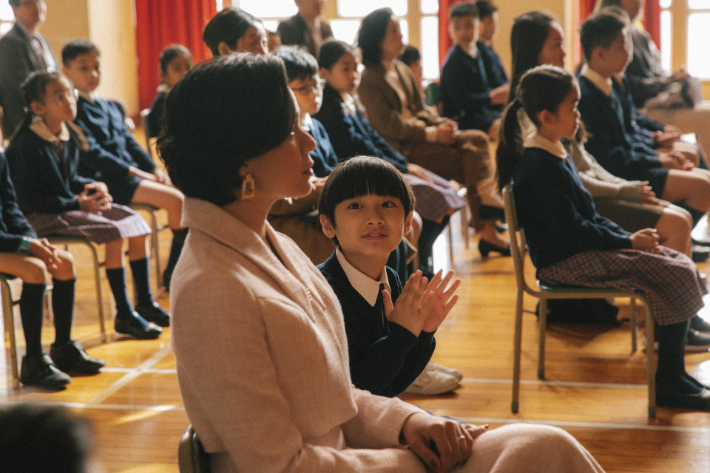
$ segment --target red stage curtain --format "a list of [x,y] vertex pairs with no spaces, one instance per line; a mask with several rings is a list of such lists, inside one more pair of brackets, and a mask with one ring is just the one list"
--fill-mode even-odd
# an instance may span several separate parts
[[158,63],[161,50],[166,46],[172,43],[178,43],[187,47],[191,52],[196,63],[211,57],[209,50],[204,44],[202,38],[202,31],[205,25],[216,13],[216,2],[212,0],[135,0],[137,53],[138,59],[139,97],[140,108],[144,109],[150,106],[156,93],[156,89],[159,84],[159,68]]
[[451,47],[452,43],[448,30],[448,15],[450,6],[462,0],[439,0],[439,10],[438,14],[439,20],[439,54],[440,64],[443,64],[444,61],[449,48]]

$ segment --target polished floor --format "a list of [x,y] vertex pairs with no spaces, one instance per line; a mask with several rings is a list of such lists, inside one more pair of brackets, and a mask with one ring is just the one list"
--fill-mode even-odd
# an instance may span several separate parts
[[[406,400],[437,414],[444,414],[475,423],[487,423],[494,427],[513,422],[539,422],[562,427],[578,438],[608,472],[659,472],[710,473],[710,414],[660,408],[656,420],[646,416],[645,352],[632,353],[628,325],[617,328],[598,326],[551,326],[548,332],[546,380],[536,378],[537,354],[537,323],[534,315],[525,314],[523,328],[522,383],[519,415],[510,412],[515,284],[510,257],[482,259],[474,247],[465,249],[458,230],[458,218],[453,218],[455,269],[462,282],[459,302],[437,333],[436,362],[459,368],[466,376],[456,393],[433,397],[402,396]],[[181,401],[170,342],[170,328],[157,341],[138,341],[115,336],[109,322],[109,343],[101,343],[89,255],[84,248],[71,248],[78,263],[79,279],[74,334],[93,356],[105,359],[108,366],[97,376],[75,377],[65,391],[49,393],[30,388],[13,389],[5,349],[0,352],[0,405],[28,401],[67,405],[92,421],[95,431],[98,458],[107,472],[177,472],[177,443],[189,422]],[[686,355],[687,368],[706,383],[710,383],[710,352]],[[448,245],[445,238],[438,239],[435,259],[448,267]],[[53,341],[53,330],[46,327],[42,335],[45,346]],[[163,234],[161,254],[168,255],[169,235]],[[17,341],[23,346],[20,320],[16,313]],[[105,305],[110,308],[109,290],[104,277]],[[161,294],[158,301],[166,308],[169,304],[166,294]],[[533,309],[536,301],[526,298],[526,308]],[[621,302],[621,315],[628,315],[628,307]]]

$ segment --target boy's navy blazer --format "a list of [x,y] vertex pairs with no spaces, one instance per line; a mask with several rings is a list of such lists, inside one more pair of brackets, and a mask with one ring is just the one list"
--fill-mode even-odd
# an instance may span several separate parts
[[313,167],[313,172],[316,177],[327,177],[338,163],[338,157],[335,151],[332,143],[329,134],[323,124],[313,117],[309,132],[316,142],[316,148],[309,153],[314,162]]
[[613,88],[609,98],[585,77],[581,75],[579,82],[581,96],[578,107],[589,137],[585,146],[587,150],[606,170],[615,175],[630,180],[648,180],[648,170],[661,168],[661,164],[654,153],[636,145],[626,129],[623,102],[617,89]]
[[0,224],[0,252],[16,252],[19,248],[22,242],[23,237],[37,238],[36,234],[25,218],[18,205],[13,184],[10,178],[9,166],[5,156],[0,150],[0,213],[1,217]]
[[488,84],[490,88],[494,89],[509,82],[508,76],[499,57],[493,48],[480,41],[477,42],[478,51],[482,58],[488,81]]
[[475,58],[466,53],[459,45],[455,44],[449,51],[443,67],[440,80],[441,84],[442,115],[457,121],[461,129],[478,129],[487,132],[495,120],[501,117],[501,111],[491,104],[489,94],[492,89],[489,83],[482,55],[480,51]]
[[[352,287],[334,252],[324,263],[317,266],[339,299],[342,308],[348,344],[349,358],[352,382],[358,388],[367,390],[375,394],[392,397],[401,393],[413,382],[424,369],[433,354],[436,343],[433,333],[422,332],[418,338],[400,325],[389,321],[383,325],[381,321],[381,308],[377,306],[373,307]],[[397,300],[402,290],[401,283],[396,273],[390,268],[386,267],[393,302]]]
[[407,172],[407,159],[391,147],[371,125],[365,116],[359,111],[355,113],[345,113],[343,99],[335,89],[326,84],[323,93],[323,101],[320,111],[315,116],[326,129],[338,159],[342,161],[358,155],[376,156],[386,160],[392,164],[403,173]]
[[58,156],[53,144],[43,139],[26,126],[14,138],[6,151],[12,178],[16,188],[19,207],[24,214],[38,213],[42,214],[59,213],[80,209],[79,200],[74,196],[83,192],[85,184],[95,182],[91,179],[78,175],[79,161],[79,148],[73,138],[64,143],[62,158]]

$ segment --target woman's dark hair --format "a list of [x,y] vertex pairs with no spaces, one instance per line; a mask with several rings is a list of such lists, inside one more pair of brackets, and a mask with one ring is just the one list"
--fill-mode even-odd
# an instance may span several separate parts
[[318,65],[316,59],[309,53],[301,49],[291,46],[281,46],[272,53],[275,56],[280,58],[284,63],[286,69],[287,77],[289,82],[296,80],[303,80],[314,77],[318,72]]
[[382,8],[374,11],[367,15],[362,21],[358,34],[357,43],[362,53],[362,62],[364,66],[372,66],[380,64],[382,53],[382,42],[386,35],[387,27],[390,19],[394,17],[394,12],[389,8]]
[[550,13],[539,11],[533,11],[518,16],[514,21],[511,33],[512,65],[511,83],[509,102],[515,98],[516,88],[522,76],[529,70],[539,65],[538,60],[539,54],[550,32],[551,25],[557,21]]
[[369,156],[357,156],[338,164],[329,176],[323,188],[318,204],[318,211],[320,215],[325,215],[335,228],[335,209],[337,205],[347,200],[371,194],[398,198],[403,204],[406,216],[414,209],[415,199],[412,189],[404,179],[401,173],[391,164],[381,158]]
[[20,130],[28,126],[32,123],[34,116],[31,109],[31,103],[36,102],[44,104],[46,96],[46,89],[48,84],[61,79],[65,77],[57,72],[36,71],[31,73],[21,85],[22,94],[24,99],[25,114],[23,119],[15,130],[13,134],[10,138],[10,142],[14,138]]
[[203,32],[203,39],[215,58],[220,55],[218,47],[221,42],[227,44],[232,50],[236,50],[237,44],[240,38],[245,34],[249,27],[257,23],[262,23],[259,19],[248,13],[240,9],[233,7],[224,9],[215,15],[206,25]]
[[342,41],[332,39],[325,42],[321,47],[318,59],[318,63],[319,67],[329,70],[337,63],[344,54],[349,53],[353,53],[354,47],[343,41]]
[[172,90],[166,98],[163,133],[158,140],[159,149],[173,183],[187,196],[202,199],[221,206],[237,201],[237,190],[243,181],[238,171],[247,160],[261,155],[283,143],[292,131],[296,116],[296,110],[286,79],[283,60],[270,55],[258,56],[248,53],[240,53],[215,59],[194,67]]
[[499,137],[499,142],[496,154],[497,162],[498,185],[501,190],[509,183],[513,176],[523,149],[521,126],[519,122],[518,112],[522,109],[527,115],[534,125],[539,127],[538,114],[545,110],[556,113],[560,105],[565,99],[576,83],[574,76],[560,68],[548,65],[543,65],[531,69],[525,73],[521,79],[516,91],[516,97],[506,108],[503,114]]
[[159,59],[159,64],[160,70],[163,74],[167,74],[168,67],[172,60],[182,55],[188,58],[189,61],[192,65],[193,59],[192,54],[185,46],[178,44],[171,44],[166,47],[161,51]]
[[85,473],[88,460],[93,449],[91,425],[84,419],[77,416],[65,407],[26,403],[0,409],[0,457],[3,470],[8,472],[41,473],[51,472],[58,473]]
[[419,50],[415,46],[407,45],[402,53],[398,59],[408,66],[410,66],[421,59],[421,55]]

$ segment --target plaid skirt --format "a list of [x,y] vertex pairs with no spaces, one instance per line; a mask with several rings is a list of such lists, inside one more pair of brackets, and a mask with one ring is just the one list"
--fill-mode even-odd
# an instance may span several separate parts
[[668,325],[685,321],[693,317],[704,304],[702,298],[708,291],[701,281],[695,265],[690,258],[679,252],[660,246],[661,254],[629,249],[608,251],[590,250],[575,255],[555,264],[537,270],[537,278],[551,284],[555,284],[597,288],[601,287],[640,292],[646,297],[652,316],[658,325]]
[[412,188],[416,198],[416,203],[415,208],[422,218],[435,222],[439,221],[452,210],[457,210],[463,208],[466,204],[466,200],[460,197],[457,193],[457,189],[447,180],[431,172],[425,171],[433,182],[429,182],[408,173],[402,174]]
[[151,234],[151,229],[142,217],[132,210],[121,205],[112,204],[111,209],[103,212],[99,215],[83,211],[70,211],[57,214],[39,214],[35,213],[27,215],[27,219],[39,237],[62,236],[82,236],[95,243],[102,244],[119,239]]

